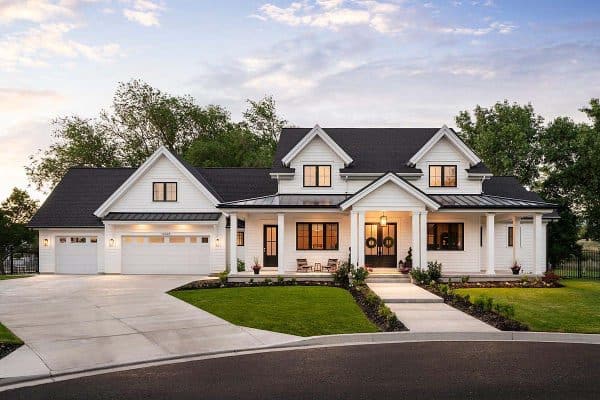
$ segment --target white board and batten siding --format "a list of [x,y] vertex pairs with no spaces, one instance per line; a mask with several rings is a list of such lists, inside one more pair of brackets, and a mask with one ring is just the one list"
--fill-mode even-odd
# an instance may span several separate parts
[[396,184],[392,182],[387,182],[352,205],[352,209],[355,210],[375,209],[388,210],[408,209],[415,210],[425,210],[425,206],[422,201],[416,198],[405,190],[401,188]]

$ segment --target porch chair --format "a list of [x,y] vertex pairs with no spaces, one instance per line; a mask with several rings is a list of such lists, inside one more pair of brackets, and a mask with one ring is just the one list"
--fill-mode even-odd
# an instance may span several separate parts
[[338,269],[339,263],[338,259],[328,259],[327,264],[325,267],[325,269],[329,272],[334,272]]
[[310,266],[308,264],[307,259],[297,259],[297,272],[307,272],[310,270]]

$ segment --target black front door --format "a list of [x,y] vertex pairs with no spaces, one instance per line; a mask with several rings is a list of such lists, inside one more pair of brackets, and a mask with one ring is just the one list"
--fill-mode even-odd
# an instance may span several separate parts
[[264,267],[278,267],[278,244],[277,240],[278,234],[278,229],[277,225],[265,225],[263,231],[263,259]]
[[365,223],[365,264],[374,267],[396,267],[396,250],[397,246],[396,239],[396,223],[389,223],[384,226],[382,226],[377,223]]

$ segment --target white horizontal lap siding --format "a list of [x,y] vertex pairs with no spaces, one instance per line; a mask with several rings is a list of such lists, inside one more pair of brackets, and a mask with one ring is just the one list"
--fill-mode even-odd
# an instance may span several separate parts
[[[456,148],[447,138],[443,138],[432,147],[416,165],[416,168],[423,170],[423,175],[419,180],[409,181],[415,186],[427,193],[464,193],[468,194],[481,193],[482,185],[480,180],[468,180],[466,169],[470,168],[469,162]],[[453,188],[441,187],[437,187],[433,188],[429,187],[429,165],[457,165],[457,187]]]
[[[346,193],[345,181],[340,178],[339,170],[344,167],[343,161],[320,137],[316,137],[290,162],[290,168],[295,168],[295,173],[293,179],[289,180],[279,180],[279,193]],[[303,165],[331,165],[331,187],[315,187],[305,188],[303,185]]]
[[[207,197],[177,168],[173,164],[170,160],[163,156],[144,174],[118,199],[108,212],[187,212],[218,211]],[[153,182],[177,182],[177,202],[153,202]]]
[[381,210],[391,209],[401,207],[423,209],[425,208],[424,204],[419,200],[392,182],[388,182],[383,185],[354,204],[353,209],[357,210],[369,208],[381,208]]
[[[40,229],[38,233],[39,237],[39,267],[40,273],[56,273],[56,246],[58,241],[57,237],[97,237],[97,256],[98,272],[103,272],[104,268],[104,229],[74,229]],[[48,246],[44,246],[44,239],[48,239]]]
[[[210,252],[210,273],[216,273],[225,270],[226,257],[227,239],[225,233],[225,217],[221,217],[217,225],[181,224],[107,224],[104,250],[106,255],[105,268],[106,273],[122,273],[122,237],[139,235],[148,236],[156,235],[161,236],[166,234],[170,236],[183,235],[196,235],[209,237]],[[114,246],[110,248],[110,239],[114,239]],[[217,238],[219,243],[217,248]]]
[[480,215],[468,213],[463,214],[455,213],[434,213],[430,212],[428,215],[428,223],[434,222],[443,223],[464,223],[464,251],[427,251],[427,261],[437,261],[442,263],[442,273],[459,273],[464,274],[477,273],[481,272],[480,259],[480,254],[481,250],[480,243]]

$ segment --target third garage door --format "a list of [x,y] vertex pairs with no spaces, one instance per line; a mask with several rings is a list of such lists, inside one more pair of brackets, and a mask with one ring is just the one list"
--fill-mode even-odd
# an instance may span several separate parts
[[210,269],[210,249],[208,236],[199,236],[190,235],[186,236],[122,236],[122,274],[208,274]]

